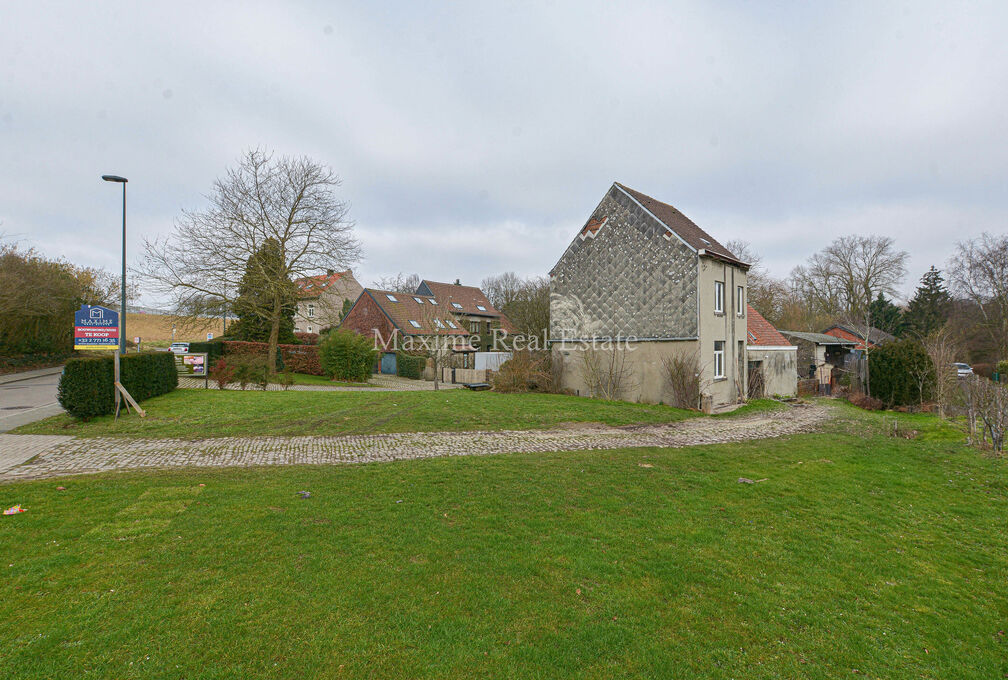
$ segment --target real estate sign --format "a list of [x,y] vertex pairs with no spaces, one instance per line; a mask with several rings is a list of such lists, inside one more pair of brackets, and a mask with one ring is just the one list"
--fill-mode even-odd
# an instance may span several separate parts
[[80,309],[75,313],[74,350],[113,350],[118,349],[119,337],[119,313],[106,307],[94,305],[82,305]]
[[207,374],[207,365],[208,353],[183,353],[174,355],[177,371],[179,376],[192,376],[205,377]]

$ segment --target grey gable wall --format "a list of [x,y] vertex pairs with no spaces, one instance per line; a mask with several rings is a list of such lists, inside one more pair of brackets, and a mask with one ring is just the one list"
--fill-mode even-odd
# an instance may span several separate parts
[[613,185],[591,217],[608,221],[593,238],[582,239],[577,235],[551,273],[551,340],[626,337],[653,339],[677,339],[696,338],[698,334],[697,290],[698,256],[673,234],[669,240],[663,236],[669,231],[625,193]]

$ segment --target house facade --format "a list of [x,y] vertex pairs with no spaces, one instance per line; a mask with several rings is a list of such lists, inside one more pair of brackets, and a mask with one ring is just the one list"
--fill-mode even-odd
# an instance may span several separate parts
[[458,279],[453,283],[446,283],[423,280],[415,292],[419,295],[433,297],[441,306],[449,311],[459,320],[470,335],[470,343],[477,349],[490,351],[496,349],[494,340],[502,337],[500,333],[495,334],[494,330],[502,330],[510,334],[514,331],[506,315],[493,307],[481,289],[477,287],[462,285]]
[[379,369],[381,373],[396,374],[396,351],[403,351],[423,354],[428,353],[425,348],[437,346],[443,348],[443,358],[462,355],[460,363],[465,365],[471,362],[470,356],[476,352],[469,342],[470,333],[463,326],[459,319],[433,296],[411,294],[365,288],[342,321],[340,327],[374,339],[376,348],[381,354]]
[[363,287],[357,282],[350,270],[340,272],[330,271],[323,275],[298,279],[294,282],[298,288],[298,304],[294,319],[295,332],[318,333],[322,330],[337,326],[340,322],[340,318],[346,301],[356,301],[363,291]]
[[672,206],[614,182],[551,271],[551,314],[550,341],[555,361],[560,361],[563,387],[581,395],[597,395],[599,357],[606,360],[610,377],[613,364],[620,364],[620,399],[653,403],[671,401],[663,363],[671,356],[695,357],[699,368],[703,407],[715,410],[744,400],[747,389],[747,264]]
[[748,397],[753,398],[776,395],[783,396],[797,396],[798,374],[798,347],[789,341],[755,309],[750,306],[747,309],[747,341]]

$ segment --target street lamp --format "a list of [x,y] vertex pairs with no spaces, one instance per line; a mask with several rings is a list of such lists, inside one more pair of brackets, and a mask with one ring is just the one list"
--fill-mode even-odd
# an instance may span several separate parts
[[119,346],[120,354],[125,354],[125,349],[126,333],[125,329],[126,307],[126,183],[129,181],[123,177],[115,175],[102,175],[103,181],[121,183],[123,191],[122,234],[122,268],[121,291]]

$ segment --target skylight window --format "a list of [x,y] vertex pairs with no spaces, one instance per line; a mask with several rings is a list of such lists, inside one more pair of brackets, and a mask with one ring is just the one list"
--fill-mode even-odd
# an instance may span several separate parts
[[438,328],[444,329],[445,327],[444,323],[440,320],[442,319],[435,318],[434,320],[435,324]]
[[398,302],[398,300],[394,295],[390,294],[386,294],[386,296],[390,302]]
[[435,299],[431,299],[427,301],[429,302],[429,304],[433,305],[437,305],[438,303]]
[[423,304],[424,300],[421,298],[417,297],[413,297],[414,300],[419,304]]
[[453,329],[457,329],[458,327],[454,322],[449,319],[446,319],[446,322],[449,327]]
[[487,311],[487,309],[486,307],[481,305],[477,305],[477,309],[481,311]]
[[457,309],[462,309],[462,305],[456,302],[451,302],[452,306]]
[[417,328],[421,328],[421,324],[418,322],[414,320],[409,320],[409,322],[413,327]]

